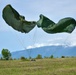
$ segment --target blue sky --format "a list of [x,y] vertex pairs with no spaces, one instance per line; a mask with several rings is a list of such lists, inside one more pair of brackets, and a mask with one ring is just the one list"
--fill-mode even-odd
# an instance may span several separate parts
[[3,48],[8,49],[12,52],[14,51],[26,49],[26,48],[37,47],[49,45],[65,45],[63,44],[67,45],[74,46],[76,45],[76,40],[75,42],[76,38],[75,39],[76,35],[76,28],[71,34],[65,33],[49,34],[48,34],[41,29],[36,27],[30,32],[26,34],[24,33],[19,32],[13,29],[5,23],[5,22],[2,17],[2,11],[4,7],[8,4],[11,4],[13,8],[14,7],[21,15],[25,16],[25,19],[29,21],[35,21],[39,20],[39,15],[42,14],[46,16],[52,20],[56,23],[61,19],[67,17],[71,17],[75,19],[76,19],[76,0],[4,0],[6,1],[0,0],[0,53]]

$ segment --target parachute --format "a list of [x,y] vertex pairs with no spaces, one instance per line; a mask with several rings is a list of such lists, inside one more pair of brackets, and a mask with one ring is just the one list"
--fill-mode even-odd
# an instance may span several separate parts
[[41,13],[40,18],[37,22],[37,26],[42,28],[45,32],[52,34],[52,33],[56,33],[65,32],[70,33],[75,29],[76,23],[75,19],[74,19],[70,17],[64,18],[60,20],[57,24],[55,23],[54,22],[43,15]]
[[42,28],[45,32],[52,34],[57,33],[67,32],[68,33],[73,33],[71,32],[75,29],[76,23],[75,19],[74,19],[70,17],[65,18],[61,19],[58,23],[54,23],[53,21],[41,14],[40,17],[41,18],[37,21],[26,21],[24,16],[22,16],[9,4],[10,5],[6,5],[5,8],[4,8],[2,13],[3,13],[2,17],[3,15],[3,18],[7,24],[16,30],[21,32],[24,33],[28,33],[29,32],[37,25],[38,28]]
[[16,30],[19,31],[23,33],[27,33],[31,31],[36,25],[36,22],[34,21],[26,21],[24,16],[21,16],[10,4],[6,6],[3,10],[3,15],[2,15],[4,20],[5,20],[7,24]]

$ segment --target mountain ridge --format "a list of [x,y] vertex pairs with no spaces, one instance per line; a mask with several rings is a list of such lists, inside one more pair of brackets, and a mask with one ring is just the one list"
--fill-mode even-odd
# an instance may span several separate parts
[[14,52],[12,52],[12,57],[15,58],[20,58],[22,56],[29,58],[30,57],[35,58],[38,54],[42,55],[43,58],[44,56],[48,57],[52,55],[55,57],[68,56],[76,56],[76,46],[71,47],[59,46],[44,46],[42,47],[34,48],[23,50],[18,51]]

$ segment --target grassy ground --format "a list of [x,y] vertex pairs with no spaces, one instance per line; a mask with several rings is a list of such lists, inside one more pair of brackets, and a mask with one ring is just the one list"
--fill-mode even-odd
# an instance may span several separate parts
[[53,59],[38,59],[35,61],[29,61],[15,60],[3,61],[5,60],[0,60],[0,75],[76,75],[76,58],[55,58]]

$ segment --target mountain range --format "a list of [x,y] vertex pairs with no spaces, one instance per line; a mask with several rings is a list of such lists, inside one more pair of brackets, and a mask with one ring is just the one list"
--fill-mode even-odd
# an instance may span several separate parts
[[18,51],[12,52],[12,58],[19,58],[23,56],[24,57],[29,58],[30,57],[35,58],[38,54],[42,55],[43,58],[45,56],[48,57],[52,55],[55,57],[59,57],[60,58],[62,56],[67,56],[71,57],[72,56],[76,56],[76,46],[71,47],[67,46],[68,47],[62,46],[45,46],[43,47],[33,48],[24,50],[20,50]]
[[[12,56],[12,58],[16,58],[17,59],[23,56],[24,57],[29,58],[30,57],[34,58],[37,57],[38,54],[42,55],[42,57],[47,56],[45,57],[50,57],[52,54],[55,58],[56,57],[60,58],[62,56],[66,56],[70,57],[74,56],[75,58],[76,54],[76,46],[71,47],[69,46],[64,46],[58,45],[60,46],[46,46],[35,48],[28,49],[24,50],[14,51],[16,52],[11,52]],[[1,54],[0,56],[1,58]]]

